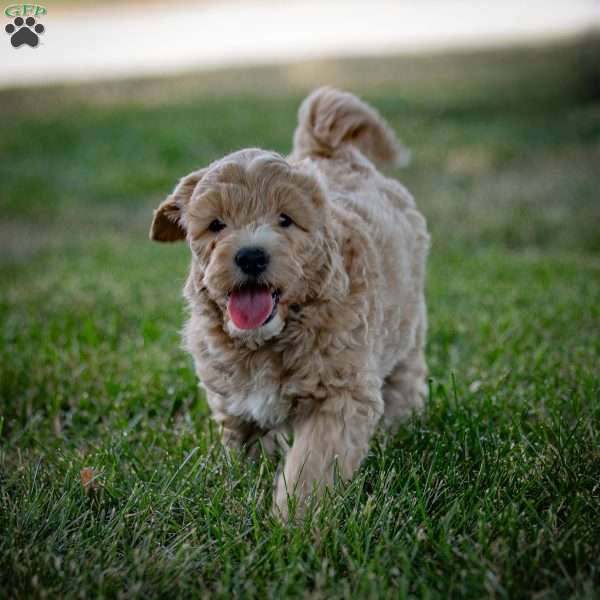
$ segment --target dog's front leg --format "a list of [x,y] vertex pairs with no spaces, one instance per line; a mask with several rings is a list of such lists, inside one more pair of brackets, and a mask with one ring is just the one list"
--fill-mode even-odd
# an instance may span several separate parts
[[368,452],[369,442],[383,410],[383,404],[379,388],[370,390],[355,390],[339,393],[334,397],[323,401],[306,415],[297,419],[292,425],[294,439],[293,444],[287,454],[283,471],[276,480],[274,494],[274,507],[284,520],[288,518],[288,497],[294,496],[298,499],[297,514],[302,514],[306,501],[311,494],[320,494],[325,487],[332,487],[336,463],[340,476],[345,480],[350,479]]
[[269,430],[262,428],[254,422],[246,421],[238,417],[223,414],[213,415],[220,426],[222,443],[227,449],[239,451],[252,460],[258,459],[262,453],[270,457],[274,456],[280,447],[286,447],[280,440],[283,436],[279,429]]
[[226,448],[241,451],[246,451],[266,432],[253,422],[243,419],[238,416],[232,415],[227,412],[227,403],[224,396],[210,389],[206,389],[206,398],[212,412],[213,419],[218,425],[220,430],[222,442]]
[[221,423],[222,442],[228,448],[248,452],[266,431],[254,423],[242,420],[238,417],[231,416],[227,416],[222,419]]

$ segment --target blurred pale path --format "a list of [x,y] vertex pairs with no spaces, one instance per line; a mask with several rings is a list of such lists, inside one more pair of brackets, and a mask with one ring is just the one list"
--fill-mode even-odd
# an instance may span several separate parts
[[41,19],[46,29],[36,50],[25,46],[14,50],[6,38],[0,46],[0,87],[121,77],[170,74],[182,71],[254,64],[277,63],[326,57],[360,56],[409,52],[425,52],[456,48],[488,47],[519,43],[532,43],[570,36],[600,26],[600,3],[596,0],[517,0],[489,1],[459,0],[385,1],[293,1],[191,3],[110,5],[72,10],[56,9],[48,1],[48,14]]

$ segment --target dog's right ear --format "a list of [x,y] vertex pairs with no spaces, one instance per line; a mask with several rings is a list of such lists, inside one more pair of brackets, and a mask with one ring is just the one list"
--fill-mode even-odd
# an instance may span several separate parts
[[196,186],[203,176],[207,169],[202,169],[191,173],[181,179],[170,196],[160,204],[158,208],[154,210],[154,215],[149,234],[150,240],[161,242],[172,242],[182,240],[186,238],[187,231],[184,214],[184,209],[189,202]]

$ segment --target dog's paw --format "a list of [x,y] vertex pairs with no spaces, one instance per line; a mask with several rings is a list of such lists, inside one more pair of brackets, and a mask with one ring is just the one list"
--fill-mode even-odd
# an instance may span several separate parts
[[39,23],[37,23],[33,17],[29,17],[25,20],[21,17],[16,17],[12,24],[6,25],[5,30],[7,34],[11,35],[10,39],[12,46],[16,48],[25,44],[31,47],[36,47],[39,43],[39,34],[44,33],[45,29],[43,25]]

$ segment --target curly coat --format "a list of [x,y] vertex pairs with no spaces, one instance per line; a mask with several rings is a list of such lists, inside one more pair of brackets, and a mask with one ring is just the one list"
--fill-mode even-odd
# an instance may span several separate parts
[[[380,174],[370,160],[400,162],[405,154],[393,133],[377,112],[354,96],[328,87],[314,91],[301,105],[292,154],[286,158],[257,148],[238,151],[184,177],[154,214],[150,237],[161,242],[187,239],[192,251],[191,269],[184,292],[191,313],[183,334],[214,417],[221,427],[226,445],[248,448],[262,437],[268,449],[279,432],[292,433],[293,443],[286,449],[285,464],[275,483],[274,506],[285,519],[288,515],[288,498],[295,493],[301,510],[307,497],[332,484],[335,462],[342,477],[349,480],[367,454],[369,442],[379,421],[389,427],[411,412],[422,408],[426,396],[424,347],[426,328],[426,309],[424,295],[425,266],[429,242],[425,221],[407,190],[397,181]],[[279,301],[270,320],[255,329],[239,329],[227,313],[230,293],[248,279],[235,263],[236,252],[249,245],[259,246],[271,257],[259,283],[277,291]],[[294,226],[282,228],[278,220],[282,214],[289,216]],[[216,233],[209,226],[217,217],[224,228]]]

